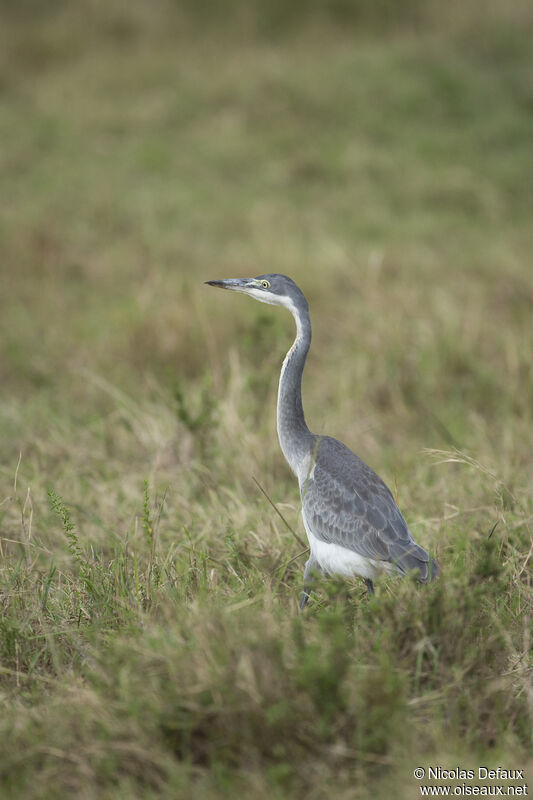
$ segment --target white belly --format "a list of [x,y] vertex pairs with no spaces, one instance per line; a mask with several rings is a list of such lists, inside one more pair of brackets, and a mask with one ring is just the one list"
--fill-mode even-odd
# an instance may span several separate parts
[[346,577],[358,576],[372,580],[382,572],[395,572],[394,565],[389,563],[368,558],[340,545],[323,541],[314,536],[307,525],[304,516],[303,518],[312,555],[322,571],[328,574],[336,574]]

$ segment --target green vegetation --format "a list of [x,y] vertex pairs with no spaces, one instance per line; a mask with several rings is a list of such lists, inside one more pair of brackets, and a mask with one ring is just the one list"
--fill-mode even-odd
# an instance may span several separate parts
[[[531,677],[533,405],[532,269],[533,15],[525,2],[426,3],[421,0],[256,2],[223,3],[18,1],[1,4],[0,55],[1,294],[0,299],[0,796],[8,798],[263,797],[410,798],[419,794],[412,772],[417,765],[531,767],[533,716]],[[443,575],[430,587],[383,579],[370,601],[361,582],[322,581],[304,615],[296,613],[304,559],[301,547],[254,482],[254,477],[301,537],[297,486],[280,453],[274,428],[278,367],[293,337],[293,322],[286,313],[204,287],[203,280],[270,272],[290,273],[309,298],[315,338],[304,380],[304,404],[311,429],[343,439],[394,487],[416,539],[437,556]]]

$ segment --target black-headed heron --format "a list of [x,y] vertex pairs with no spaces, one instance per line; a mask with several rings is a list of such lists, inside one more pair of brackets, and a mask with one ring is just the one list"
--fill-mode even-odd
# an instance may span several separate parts
[[278,274],[265,274],[254,278],[207,281],[209,285],[243,293],[265,303],[284,306],[293,314],[298,334],[284,361],[280,376],[277,409],[277,426],[280,445],[287,462],[298,478],[302,503],[302,515],[310,546],[310,556],[305,566],[303,591],[299,607],[304,608],[309,596],[313,571],[350,577],[359,576],[365,580],[368,591],[373,593],[373,580],[381,572],[403,575],[416,569],[418,581],[425,583],[434,578],[438,571],[437,563],[414,540],[393,496],[381,478],[345,445],[332,437],[313,434],[306,425],[301,396],[302,375],[311,340],[311,326],[307,301],[299,287],[289,277]]

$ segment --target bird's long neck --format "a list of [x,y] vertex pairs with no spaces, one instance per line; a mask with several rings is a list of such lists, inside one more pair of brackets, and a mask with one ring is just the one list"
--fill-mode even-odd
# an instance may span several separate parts
[[294,472],[298,473],[299,467],[312,446],[313,436],[306,425],[302,403],[301,388],[302,376],[311,340],[311,325],[308,310],[299,311],[292,306],[291,311],[295,319],[297,328],[297,336],[286,356],[282,367],[279,384],[277,411],[277,428],[281,448],[286,459]]

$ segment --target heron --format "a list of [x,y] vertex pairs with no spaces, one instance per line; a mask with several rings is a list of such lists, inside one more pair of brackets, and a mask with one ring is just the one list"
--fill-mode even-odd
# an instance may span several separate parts
[[438,573],[438,564],[414,539],[392,494],[382,479],[344,444],[332,437],[312,433],[306,423],[303,409],[301,388],[303,371],[310,346],[312,333],[308,303],[302,291],[290,277],[280,274],[264,274],[257,277],[206,281],[208,285],[245,294],[263,303],[282,306],[290,311],[296,323],[296,337],[283,362],[279,382],[277,405],[277,432],[283,455],[298,479],[301,498],[301,510],[310,550],[304,570],[303,590],[299,602],[300,609],[304,608],[309,599],[315,576],[321,574],[363,578],[369,595],[374,594],[374,580],[382,573],[403,576],[412,572],[420,583],[430,582]]

